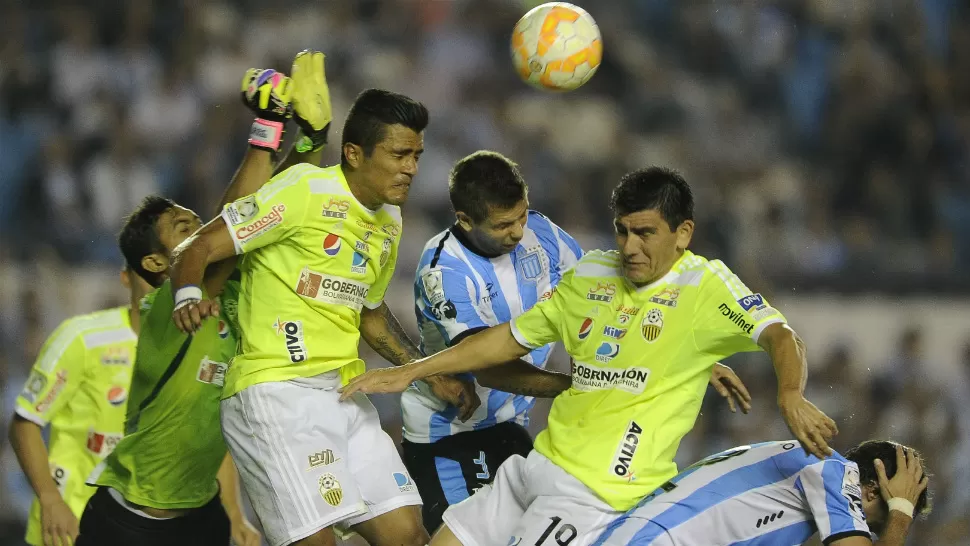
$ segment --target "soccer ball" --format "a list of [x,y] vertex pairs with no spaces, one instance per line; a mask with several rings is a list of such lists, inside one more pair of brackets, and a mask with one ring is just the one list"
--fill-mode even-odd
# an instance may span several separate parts
[[595,73],[602,60],[602,39],[597,25],[591,16],[581,8],[565,2],[551,2],[536,7],[524,15],[517,23],[512,33],[511,48],[513,63],[517,72],[524,81],[540,89],[559,91],[574,90],[588,81]]

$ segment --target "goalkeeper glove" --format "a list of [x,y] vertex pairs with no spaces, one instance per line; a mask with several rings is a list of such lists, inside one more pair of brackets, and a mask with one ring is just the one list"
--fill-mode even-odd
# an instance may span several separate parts
[[241,85],[241,97],[246,106],[257,116],[251,128],[249,142],[252,146],[278,152],[282,141],[285,128],[285,121],[292,116],[292,101],[294,86],[292,80],[283,74],[271,69],[261,69],[251,68],[246,72]]
[[303,135],[296,141],[296,150],[300,152],[317,151],[326,144],[331,121],[333,117],[329,91],[325,76],[324,65],[325,55],[320,51],[304,50],[295,57],[291,72],[295,90],[292,99],[295,119]]

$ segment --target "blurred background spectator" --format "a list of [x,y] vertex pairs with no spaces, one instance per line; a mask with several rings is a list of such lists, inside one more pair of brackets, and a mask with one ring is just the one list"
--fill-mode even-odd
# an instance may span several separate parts
[[[153,0],[0,0],[0,311],[0,385],[6,418],[40,343],[65,317],[123,301],[116,274],[122,263],[114,238],[124,215],[145,195],[158,191],[208,216],[243,153],[250,115],[238,102],[238,79],[250,65],[288,70],[293,54],[306,47],[324,50],[336,118],[331,140],[338,143],[343,115],[354,96],[365,87],[385,87],[422,99],[433,112],[420,174],[404,212],[406,232],[390,304],[413,332],[410,282],[421,245],[452,220],[445,186],[451,162],[481,147],[500,151],[519,161],[531,187],[531,203],[572,233],[587,248],[611,246],[607,192],[623,172],[652,163],[681,169],[696,190],[698,227],[692,249],[724,260],[757,290],[772,295],[881,293],[884,297],[935,294],[944,301],[965,301],[970,288],[970,4],[956,0],[762,0],[574,0],[594,15],[604,35],[606,56],[598,74],[582,90],[564,95],[542,94],[520,83],[510,67],[507,36],[531,1],[511,0]],[[927,525],[917,526],[912,544],[969,544],[970,496],[962,485],[970,482],[970,421],[960,409],[970,397],[970,338],[953,378],[939,382],[923,371],[940,363],[925,357],[922,330],[914,326],[900,333],[895,356],[882,363],[861,360],[848,337],[814,353],[809,396],[840,423],[839,449],[872,436],[888,436],[923,448],[934,470],[938,508]],[[731,445],[788,436],[772,404],[773,378],[763,356],[746,356],[734,362],[757,397],[755,414],[737,418],[712,399],[678,457],[683,463]],[[8,449],[0,457],[0,544],[19,544],[29,492]],[[398,435],[399,413],[394,396],[378,400],[387,428]],[[340,157],[334,145],[327,152],[331,162]]]

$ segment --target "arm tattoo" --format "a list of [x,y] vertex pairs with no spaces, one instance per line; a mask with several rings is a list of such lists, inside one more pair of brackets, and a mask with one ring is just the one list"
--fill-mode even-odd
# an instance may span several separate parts
[[[384,303],[375,311],[381,318],[375,319],[372,332],[361,331],[369,345],[382,357],[396,366],[400,366],[424,356],[411,340],[400,324],[386,305]],[[372,338],[366,334],[373,334]]]

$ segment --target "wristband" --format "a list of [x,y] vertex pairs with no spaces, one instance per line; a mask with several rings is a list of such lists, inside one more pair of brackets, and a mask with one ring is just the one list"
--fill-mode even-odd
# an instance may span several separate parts
[[301,128],[301,134],[298,138],[295,144],[296,151],[300,153],[306,153],[311,151],[316,152],[323,148],[327,142],[330,123],[321,130],[309,134]]
[[195,285],[187,285],[177,290],[174,297],[175,301],[175,311],[186,305],[192,303],[196,303],[202,300],[203,294],[201,288]]
[[903,513],[911,518],[913,517],[915,508],[912,502],[904,498],[896,497],[890,499],[887,503],[890,511],[894,510]]
[[279,150],[284,130],[284,122],[272,121],[261,118],[256,118],[251,126],[249,142],[250,145],[275,151]]

